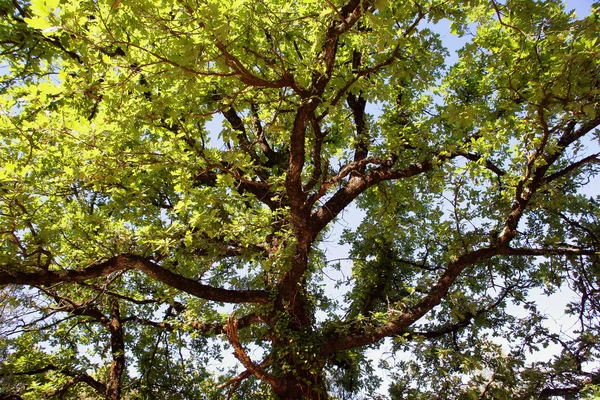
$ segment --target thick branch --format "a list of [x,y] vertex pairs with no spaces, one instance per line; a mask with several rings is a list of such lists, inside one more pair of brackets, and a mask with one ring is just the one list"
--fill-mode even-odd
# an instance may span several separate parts
[[[241,178],[245,174],[234,166],[232,167],[224,163],[213,167],[227,172],[240,182],[237,185],[237,190],[241,192],[245,191],[251,193],[261,202],[266,205],[272,210],[280,209],[280,203],[272,199],[278,198],[277,194],[271,191],[269,185],[264,183],[256,182]],[[216,185],[217,177],[217,172],[210,170],[202,170],[193,178],[196,184],[214,187]],[[239,253],[233,254],[230,255],[238,255]]]
[[[549,166],[545,165],[535,170],[530,185],[517,196],[518,206],[507,218],[506,226],[495,247],[482,248],[463,255],[451,262],[445,272],[431,289],[428,295],[417,304],[387,323],[374,328],[358,330],[341,338],[337,337],[325,347],[326,351],[331,353],[373,343],[385,337],[398,334],[418,320],[433,308],[440,303],[455,280],[466,267],[475,263],[500,254],[509,255],[595,255],[596,251],[573,248],[539,249],[518,249],[510,248],[509,244],[516,234],[516,226],[532,196],[541,185],[542,179]],[[582,132],[579,132],[563,142],[573,143],[575,136],[579,136]],[[554,155],[547,158],[554,162],[560,155]],[[346,200],[342,196],[340,200]],[[332,208],[338,204],[332,204]]]
[[[448,334],[456,332],[463,328],[467,327],[474,319],[487,313],[496,308],[508,295],[515,286],[511,286],[506,289],[494,302],[483,308],[473,312],[471,311],[467,312],[458,322],[446,325],[432,331],[420,332],[408,332],[408,339],[422,337],[429,339],[433,339],[444,336]],[[402,337],[406,337],[405,333]]]
[[314,116],[314,111],[319,103],[316,99],[311,98],[300,107],[294,121],[290,142],[290,152],[289,163],[287,171],[285,185],[291,208],[291,218],[293,226],[297,229],[296,235],[303,234],[302,230],[306,224],[306,213],[305,202],[306,196],[302,187],[302,172],[305,161],[305,144],[307,124]]
[[[392,169],[388,166],[382,166],[375,169],[364,176],[360,177],[353,177],[340,189],[322,206],[311,215],[311,228],[314,235],[317,234],[347,206],[362,193],[369,188],[383,181],[397,179],[412,177],[434,169],[435,162],[431,159],[420,163],[416,163],[408,166],[402,169]],[[436,161],[440,162],[456,156],[439,156]],[[351,168],[347,171],[342,171],[340,175],[352,172],[353,168]],[[364,162],[370,159],[365,159],[360,162]]]
[[571,396],[575,396],[581,392],[581,388],[577,387],[565,387],[563,388],[546,388],[541,391],[539,397],[541,399],[551,399],[556,397],[571,398]]
[[[311,118],[311,125],[315,139],[312,151],[313,169],[312,176],[305,186],[304,191],[308,192],[312,190],[318,182],[322,175],[327,174],[328,164],[326,159],[325,162],[325,166],[323,169],[322,160],[322,145],[327,133],[322,131],[319,123],[316,118]],[[309,203],[308,208],[313,205]]]
[[197,281],[175,273],[143,257],[128,254],[124,254],[113,257],[106,261],[92,264],[86,268],[71,270],[45,271],[32,273],[16,271],[0,271],[0,286],[9,284],[24,285],[50,285],[62,282],[80,282],[108,275],[115,272],[136,269],[157,280],[167,285],[203,299],[229,303],[258,303],[265,304],[269,302],[267,293],[259,290],[233,290],[214,287],[202,284]]
[[106,400],[120,400],[121,396],[121,377],[125,367],[125,355],[124,332],[120,317],[120,310],[118,302],[116,299],[111,299],[111,314],[108,326],[110,333],[111,350],[112,360],[111,366],[109,370],[106,388]]
[[[57,371],[76,380],[76,381],[84,383],[91,387],[97,392],[103,396],[106,392],[106,386],[102,382],[98,381],[91,376],[84,372],[78,372],[66,369],[59,368],[51,364],[44,367],[35,370],[14,372],[6,373],[0,373],[0,377],[12,375],[17,376],[32,375],[41,374],[45,373],[49,371]],[[4,399],[0,393],[0,400]]]
[[540,256],[563,255],[591,256],[598,254],[596,250],[585,249],[570,247],[571,248],[564,247],[566,248],[512,248],[510,247],[503,253],[508,255],[525,256]]
[[307,126],[310,120],[315,117],[314,112],[322,100],[322,96],[331,78],[335,62],[339,37],[350,29],[355,24],[366,9],[372,4],[368,1],[351,0],[341,8],[339,13],[340,21],[335,21],[326,31],[324,44],[315,63],[324,67],[315,69],[312,76],[312,82],[308,99],[304,93],[305,100],[298,110],[294,122],[290,140],[290,156],[286,179],[286,190],[290,201],[292,222],[297,235],[303,235],[309,211],[305,204],[306,196],[302,188],[301,176],[305,161],[305,143]]
[[552,174],[543,179],[542,184],[546,184],[562,177],[564,177],[570,174],[585,165],[593,163],[600,164],[600,153],[596,153],[582,159],[568,166],[563,169]]
[[296,87],[296,84],[292,76],[287,71],[283,71],[281,78],[275,81],[268,81],[252,73],[249,69],[245,67],[241,61],[227,50],[227,46],[219,41],[215,43],[216,46],[222,54],[227,64],[239,77],[242,82],[247,85],[257,87],[280,88],[291,87],[289,88]]
[[[545,173],[554,162],[558,160],[568,146],[596,127],[600,121],[591,121],[576,129],[575,123],[570,123],[566,126],[563,134],[559,140],[558,150],[544,157],[545,164],[533,169],[530,179],[526,176],[517,189],[516,198],[517,205],[506,219],[505,228],[494,247],[483,248],[470,252],[459,257],[449,264],[445,272],[431,289],[428,295],[417,304],[387,323],[370,329],[360,329],[343,337],[337,337],[325,346],[326,351],[330,353],[376,342],[384,337],[398,334],[415,322],[440,303],[455,280],[465,268],[475,263],[501,254],[512,255],[550,255],[555,254],[594,255],[595,251],[572,248],[550,249],[514,249],[509,247],[509,243],[516,236],[516,228],[521,217],[535,192],[542,186]],[[327,209],[320,208],[314,215],[316,224],[322,224],[334,212],[342,209],[355,190],[347,189],[353,183],[361,180],[354,179],[337,193],[332,198],[326,205]],[[416,168],[417,173],[424,168]]]
[[280,391],[284,390],[284,383],[274,377],[266,372],[261,365],[257,365],[252,361],[243,348],[239,340],[237,320],[233,317],[229,319],[226,330],[228,339],[234,349],[234,355],[244,366],[244,367],[259,379],[266,382],[272,386],[276,391]]
[[[228,326],[218,322],[208,323],[200,321],[193,321],[184,324],[192,328],[194,331],[203,333],[216,335],[221,334],[226,334]],[[173,331],[178,329],[179,324],[174,325],[166,321],[153,321],[134,315],[122,319],[122,323],[134,322],[140,324],[154,327],[158,329],[163,329],[167,331]],[[238,329],[242,329],[263,321],[263,319],[258,314],[252,313],[237,319],[237,323]]]
[[405,330],[441,302],[448,292],[451,286],[463,270],[468,266],[485,259],[488,259],[499,253],[499,248],[484,248],[469,253],[459,257],[449,264],[445,272],[422,300],[414,306],[402,312],[395,318],[386,323],[376,327],[360,328],[343,335],[336,335],[328,341],[324,347],[324,353],[331,354],[340,351],[375,343],[385,337],[392,336],[399,334]]
[[501,234],[498,239],[498,246],[507,249],[509,243],[516,235],[519,222],[526,208],[536,191],[546,183],[545,175],[549,169],[564,153],[567,147],[584,136],[595,128],[600,124],[600,118],[595,120],[589,121],[578,128],[576,121],[570,121],[566,124],[555,148],[552,153],[543,155],[543,164],[533,169],[534,161],[541,152],[539,148],[535,153],[534,157],[530,157],[525,174],[517,185],[515,196],[515,206],[505,221],[505,226]]
[[[542,184],[543,178],[550,165],[558,159],[567,146],[593,129],[591,122],[574,131],[574,125],[569,126],[559,141],[562,150],[545,157],[547,163],[535,169],[532,177],[526,189],[523,184],[517,194],[518,205],[510,214],[506,221],[505,229],[498,239],[496,246],[475,250],[459,257],[449,264],[445,272],[431,289],[428,295],[417,304],[387,323],[371,329],[362,329],[330,342],[325,348],[331,353],[376,342],[384,337],[398,334],[422,317],[434,307],[439,304],[455,280],[466,267],[475,263],[500,254],[513,255],[542,255],[563,254],[594,255],[595,251],[572,248],[550,249],[514,249],[509,247],[509,243],[516,236],[516,227],[525,209],[535,192]],[[349,195],[339,195],[338,202],[343,203]],[[329,207],[335,210],[339,209],[340,205],[336,202]],[[320,213],[332,212],[319,209],[315,214]],[[343,187],[330,201],[334,199],[340,192],[347,189]],[[327,217],[321,217],[324,221]]]
[[265,167],[270,168],[276,165],[281,165],[285,158],[285,156],[273,150],[273,149],[268,142],[265,136],[263,127],[259,118],[259,111],[258,107],[255,103],[251,103],[251,111],[253,123],[254,130],[256,133],[256,139],[263,153],[267,158],[268,162],[264,163]]
[[266,292],[259,290],[233,290],[214,287],[202,284],[195,280],[181,276],[166,269],[155,263],[139,257],[143,262],[136,268],[149,276],[167,285],[203,299],[228,303],[258,303],[265,304],[269,302],[268,295]]
[[[500,177],[505,175],[507,172],[503,170],[497,166],[487,159],[484,159],[484,163],[483,165],[488,169],[493,172]],[[476,154],[465,152],[466,153],[461,153],[462,156],[469,160],[477,162],[481,160],[483,157],[477,154]]]
[[[350,93],[347,97],[347,102],[350,107],[351,108],[356,128],[356,132],[354,161],[356,162],[366,158],[369,150],[369,139],[366,127],[366,115],[365,117],[366,100],[361,94],[357,95]],[[357,172],[364,173],[364,166],[363,169]]]

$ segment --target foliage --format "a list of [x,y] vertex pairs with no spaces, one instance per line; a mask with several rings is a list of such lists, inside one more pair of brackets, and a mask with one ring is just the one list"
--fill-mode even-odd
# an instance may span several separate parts
[[[0,106],[0,398],[196,399],[200,398],[319,399],[378,398],[376,368],[387,370],[394,380],[389,395],[392,399],[586,397],[598,391],[600,263],[600,200],[587,190],[599,170],[600,16],[597,3],[585,19],[565,10],[560,0],[424,0],[419,2],[356,0],[296,1],[86,0],[0,0],[1,95]],[[574,298],[565,311],[577,322],[568,333],[551,328],[539,299],[563,290]],[[329,236],[340,231],[349,209],[358,226],[341,236],[350,249],[351,265],[330,261]],[[469,37],[455,64],[446,66],[448,38],[436,33],[436,25],[448,21],[454,34]],[[545,361],[532,361],[530,356],[545,348],[559,351]],[[367,354],[387,348],[391,354],[375,366]],[[327,282],[333,276],[338,296]]]

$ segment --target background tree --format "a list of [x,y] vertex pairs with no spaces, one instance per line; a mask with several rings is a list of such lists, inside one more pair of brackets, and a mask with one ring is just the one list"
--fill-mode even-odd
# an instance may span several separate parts
[[[37,0],[30,2],[0,1],[3,74],[1,86],[0,255],[1,314],[0,398],[73,398],[269,398],[292,399],[356,398],[373,392],[379,384],[366,353],[388,341],[397,355],[409,351],[412,358],[390,358],[379,366],[393,372],[392,398],[528,398],[583,396],[598,384],[599,248],[598,200],[583,191],[598,171],[599,17],[597,6],[581,20],[555,0],[374,2],[369,0],[194,2],[190,0],[104,1]],[[335,283],[346,289],[344,298],[334,298],[324,283],[337,265],[326,260],[327,235],[353,203],[364,212],[358,229],[346,231],[342,239],[351,246],[351,274]],[[566,309],[578,322],[568,335],[546,328],[544,313],[528,294],[535,290],[549,294],[568,287],[576,296]],[[433,25],[447,19],[454,33],[472,35],[454,66],[445,66],[446,50]],[[527,354],[553,343],[563,350],[548,362],[528,362]],[[224,354],[234,352],[240,367],[217,369]],[[220,133],[213,127],[222,118]]]

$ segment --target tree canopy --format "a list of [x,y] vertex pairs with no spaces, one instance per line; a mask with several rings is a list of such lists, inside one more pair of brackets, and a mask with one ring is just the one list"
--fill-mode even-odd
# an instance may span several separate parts
[[[598,390],[600,345],[600,198],[587,190],[599,170],[600,78],[600,14],[596,3],[587,17],[578,17],[558,0],[252,0],[135,0],[0,0],[0,166],[0,399],[265,399],[448,398],[475,399],[585,397]],[[548,324],[543,297],[561,291],[570,299],[565,308],[574,325],[559,331]],[[356,219],[357,229],[345,229],[340,239],[350,248],[349,262],[331,259],[328,247],[347,219]],[[455,62],[448,62],[448,35],[440,36],[436,25],[447,22],[453,34],[467,39]],[[374,395],[381,383],[374,369],[386,370],[392,382],[388,395]],[[538,362],[529,356],[547,347],[556,353]],[[367,352],[387,351],[377,366]]]

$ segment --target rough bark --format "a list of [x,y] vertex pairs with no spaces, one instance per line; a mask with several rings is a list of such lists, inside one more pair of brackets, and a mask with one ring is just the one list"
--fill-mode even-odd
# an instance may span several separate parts
[[120,400],[121,396],[121,377],[125,368],[125,355],[124,332],[121,320],[119,305],[116,299],[111,299],[111,315],[107,327],[109,329],[110,335],[112,362],[109,371],[106,386],[106,400]]
[[161,282],[195,296],[209,300],[231,303],[259,303],[264,304],[268,303],[268,295],[265,291],[257,290],[233,290],[213,287],[175,273],[146,258],[129,254],[122,254],[105,261],[92,264],[84,268],[67,270],[34,272],[6,271],[0,271],[0,285],[10,284],[44,286],[64,282],[76,283],[108,275],[115,272],[136,269]]

